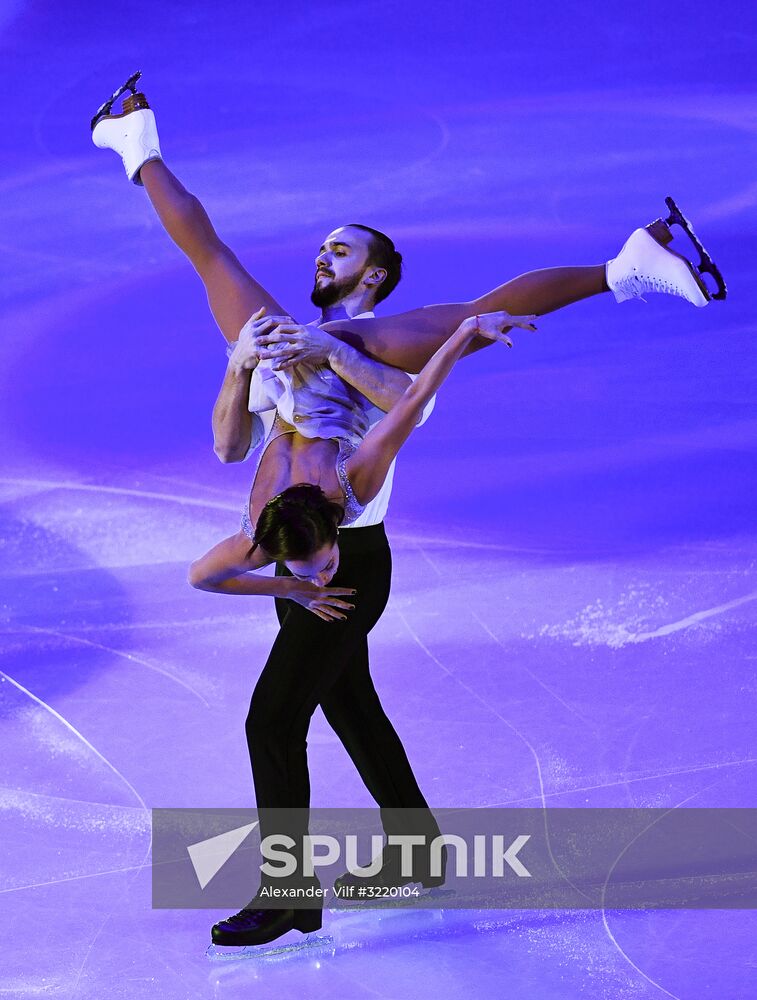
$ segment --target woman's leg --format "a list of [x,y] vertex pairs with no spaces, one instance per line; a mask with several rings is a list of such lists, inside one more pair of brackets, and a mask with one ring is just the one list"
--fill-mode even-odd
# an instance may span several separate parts
[[[326,329],[373,357],[412,373],[417,373],[465,318],[483,312],[506,311],[513,315],[542,315],[608,290],[604,263],[599,265],[551,268],[528,272],[469,302],[433,305],[386,317],[338,322],[326,325]],[[466,353],[470,353],[493,342],[482,338],[473,343]]]
[[[526,273],[470,302],[428,306],[393,316],[332,324],[328,328],[363,351],[385,362],[416,373],[466,317],[476,313],[506,310],[513,315],[544,314],[607,290],[603,265],[550,268]],[[201,202],[187,191],[162,160],[153,160],[142,165],[140,176],[153,205],[167,232],[192,263],[203,281],[214,318],[228,342],[236,340],[240,329],[251,315],[263,305],[273,315],[285,314],[286,310],[244,269],[235,255],[218,237]],[[482,339],[472,345],[468,353],[490,344],[489,340]]]
[[281,315],[287,313],[279,304],[243,267],[233,253],[218,237],[203,206],[195,196],[189,193],[161,160],[154,160],[144,164],[140,171],[140,177],[155,209],[168,234],[191,261],[204,283],[210,307],[217,324],[227,341],[236,341],[241,328],[250,316],[263,305],[271,315]]

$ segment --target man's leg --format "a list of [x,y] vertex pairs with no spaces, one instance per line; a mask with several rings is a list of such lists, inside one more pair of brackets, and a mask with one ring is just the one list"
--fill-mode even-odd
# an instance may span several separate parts
[[[343,744],[368,790],[380,808],[385,834],[424,833],[431,839],[439,834],[439,828],[419,787],[401,740],[384,710],[370,675],[367,632],[352,649],[347,660],[319,701],[324,715]],[[390,552],[383,549],[383,528],[350,529],[340,532],[340,574],[344,573],[345,585],[356,586],[359,598],[364,589],[363,582],[378,583],[388,591],[391,569]],[[290,601],[277,601],[277,614],[282,625],[293,607]],[[375,533],[380,532],[382,547],[379,551],[375,550]],[[289,575],[285,568],[277,565],[277,575]]]
[[400,739],[382,706],[370,674],[367,638],[353,652],[348,666],[320,702],[324,715],[349,754],[368,790],[381,808],[427,808],[427,803],[419,787]]
[[[351,661],[352,656],[382,612],[388,598],[390,574],[390,555],[382,525],[357,530],[368,544],[359,563],[344,557],[333,582],[335,586],[354,585],[359,587],[355,609],[345,621],[326,622],[293,602],[276,602],[282,626],[253,693],[246,726],[257,804],[260,814],[260,837],[282,833],[292,837],[296,845],[290,853],[300,867],[308,824],[310,788],[307,760],[307,732],[314,709]],[[211,933],[215,945],[255,945],[271,941],[294,927],[305,932],[321,927],[320,909],[293,907],[285,909],[271,908],[267,896],[256,896],[241,912],[215,924]],[[317,880],[304,878],[301,872],[288,882],[263,875],[260,888],[318,888]],[[363,562],[370,567],[364,578],[357,579]]]
[[[326,323],[326,329],[374,358],[412,373],[418,372],[465,318],[477,313],[506,311],[513,315],[542,315],[608,290],[604,264],[590,266],[558,267],[528,272],[469,302],[433,305],[386,317]],[[493,342],[480,337],[465,353],[470,353]]]
[[241,328],[250,316],[262,306],[273,316],[287,313],[279,304],[243,267],[235,255],[218,237],[203,206],[195,196],[189,193],[161,160],[154,160],[144,164],[140,171],[140,177],[155,209],[168,234],[191,261],[204,283],[210,307],[217,324],[227,341],[236,341]]
[[383,525],[340,532],[340,567],[330,585],[356,587],[355,608],[344,621],[326,622],[291,601],[286,609],[278,604],[282,624],[266,664],[253,693],[246,728],[258,808],[308,808],[310,790],[306,750],[306,737],[313,712],[352,661],[355,651],[365,643],[367,634],[381,615],[388,599],[391,569],[391,559]]
[[[387,809],[402,808],[429,808],[418,785],[401,741],[382,706],[370,675],[367,633],[357,642],[344,668],[319,702],[324,715],[346,749],[366,787],[379,806]],[[357,577],[347,562],[351,555],[361,558],[359,532],[351,529],[340,533],[340,556],[351,586],[360,587],[361,570],[368,573],[376,572],[375,565],[360,564]],[[276,599],[276,609],[279,622],[282,626],[293,606],[288,600]],[[291,575],[281,564],[277,564],[276,575]],[[383,572],[390,572],[390,565],[382,558],[379,565]]]
[[[370,675],[367,639],[353,653],[348,664],[321,702],[321,707],[327,720],[337,734],[356,767],[365,785],[380,808],[383,829],[386,834],[425,834],[428,843],[441,834],[439,826],[420,789],[401,741],[394,727],[384,711]],[[399,855],[396,848],[385,847],[383,855],[386,876],[390,882],[399,875]],[[427,853],[415,852],[413,871],[416,880],[429,876],[429,857]]]

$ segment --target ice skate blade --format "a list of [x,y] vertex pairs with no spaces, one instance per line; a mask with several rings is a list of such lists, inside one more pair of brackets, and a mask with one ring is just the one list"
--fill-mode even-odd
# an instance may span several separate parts
[[[700,256],[700,261],[696,268],[696,273],[692,265],[692,273],[694,274],[708,299],[723,300],[727,297],[727,288],[722,274],[697,236],[690,221],[683,214],[671,196],[667,196],[665,200],[667,206],[671,213],[668,218],[664,220],[664,225],[670,226],[676,223],[689,238]],[[707,287],[699,275],[709,273],[717,285],[717,291],[713,293]]]
[[273,943],[263,945],[229,946],[210,944],[206,951],[207,960],[225,962],[279,958],[285,958],[298,952],[307,951],[329,950],[334,948],[334,940],[331,934],[320,934],[316,932],[310,932],[299,940],[277,945]]
[[[695,267],[687,257],[670,246],[673,236],[666,221],[658,218],[656,221],[644,227],[644,231],[656,241],[666,252],[680,261],[686,269],[699,294],[700,301],[688,300],[698,307],[704,307],[711,301],[712,295]],[[645,302],[648,301],[639,294],[640,301]]]
[[99,108],[91,120],[91,131],[93,131],[101,118],[109,116],[113,105],[118,98],[128,90],[135,95],[136,93],[136,84],[142,75],[141,71],[137,71],[131,75],[123,85],[115,90],[111,96]]

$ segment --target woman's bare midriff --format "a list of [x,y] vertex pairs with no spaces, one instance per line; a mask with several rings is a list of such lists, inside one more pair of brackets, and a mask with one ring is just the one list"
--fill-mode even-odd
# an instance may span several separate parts
[[[335,440],[305,437],[293,429],[280,434],[269,441],[261,458],[251,492],[249,514],[253,529],[264,506],[271,498],[295,483],[312,483],[319,486],[329,498],[342,503],[343,495],[336,471],[338,446]],[[285,429],[292,425],[286,425],[279,417],[279,421]]]

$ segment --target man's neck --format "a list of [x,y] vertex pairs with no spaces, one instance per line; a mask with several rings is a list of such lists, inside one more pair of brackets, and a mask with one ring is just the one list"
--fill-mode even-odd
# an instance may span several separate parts
[[322,309],[319,325],[335,321],[349,319],[364,312],[373,311],[373,306],[369,296],[361,295],[357,296],[348,296],[344,299],[332,305]]

